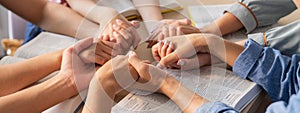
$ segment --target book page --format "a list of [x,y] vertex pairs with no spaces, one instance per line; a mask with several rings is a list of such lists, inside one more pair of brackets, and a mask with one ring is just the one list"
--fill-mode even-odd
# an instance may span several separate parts
[[[214,67],[215,68],[207,67],[201,69],[199,74],[199,70],[195,70],[183,72],[178,71],[174,70],[168,70],[168,74],[169,73],[181,82],[184,86],[202,96],[210,101],[214,102],[216,101],[220,101],[241,111],[246,105],[249,102],[256,96],[260,93],[261,89],[256,83],[241,79],[240,77],[234,75],[232,72],[222,68]],[[172,112],[178,113],[182,112],[176,104],[165,96],[159,94],[143,95],[139,95],[140,93],[133,93],[128,95],[115,106],[113,107],[112,111],[115,113],[121,113],[121,111],[150,113],[153,112],[161,112],[163,113],[168,112]],[[253,95],[246,95],[249,97],[244,98],[245,95],[249,93]],[[238,105],[240,101],[245,101],[241,103],[245,105]],[[241,100],[242,98],[247,100]],[[251,90],[256,89],[258,90]]]
[[[114,8],[115,9],[124,16],[127,17],[136,16],[140,16],[140,14],[139,14],[131,0],[98,0],[97,6],[98,5],[105,6]],[[159,0],[162,13],[166,13],[171,12],[175,10],[179,10],[183,8],[176,0]]]
[[[215,20],[221,17],[226,9],[228,9],[231,5],[198,5],[194,6],[190,6],[189,9],[190,17],[193,22],[193,23],[197,28],[201,28],[211,23]],[[241,30],[224,36],[224,39],[227,39],[233,41],[239,41],[243,39],[247,39],[246,29],[241,29]],[[255,33],[264,32],[272,28],[279,26],[278,24],[276,24],[272,25],[258,28],[251,32],[251,34]]]
[[46,53],[62,49],[66,48],[76,43],[77,40],[73,38],[62,35],[46,32],[42,32],[42,33],[26,44],[22,46],[16,51],[15,56],[27,59],[30,58]]

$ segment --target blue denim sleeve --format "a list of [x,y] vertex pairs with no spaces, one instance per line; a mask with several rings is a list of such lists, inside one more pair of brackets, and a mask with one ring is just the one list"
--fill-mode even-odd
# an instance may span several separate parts
[[300,74],[299,76],[300,67],[299,64],[300,59],[300,55],[294,55],[290,57],[283,55],[277,50],[273,49],[274,48],[263,47],[251,39],[249,39],[245,45],[246,48],[240,55],[237,59],[233,67],[234,73],[245,79],[247,78],[255,82],[261,86],[266,90],[270,97],[274,101],[279,101],[281,100],[287,102],[290,96],[297,93],[299,89]]
[[295,5],[292,0],[240,0],[240,2],[236,3],[233,4],[230,8],[226,10],[234,15],[239,19],[246,29],[248,33],[255,29],[257,27],[269,25],[276,23],[280,18],[289,14],[298,8]]
[[292,95],[291,98],[290,98],[288,103],[287,103],[283,101],[279,101],[272,104],[268,107],[266,113],[298,113],[300,110],[300,92],[298,92],[297,95]]
[[210,103],[206,103],[201,106],[197,109],[195,113],[239,113],[239,112],[235,110],[235,109],[231,107],[226,105],[226,104],[219,102],[208,102]]

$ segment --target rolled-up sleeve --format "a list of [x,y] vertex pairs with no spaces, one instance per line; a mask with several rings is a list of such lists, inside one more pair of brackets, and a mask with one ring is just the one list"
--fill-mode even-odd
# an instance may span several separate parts
[[246,29],[248,33],[255,29],[257,27],[269,25],[276,23],[280,18],[289,14],[298,8],[295,5],[292,0],[240,0],[240,1],[241,2],[235,3],[229,8],[225,11],[231,13],[237,17],[239,19]]
[[240,55],[237,59],[233,67],[234,74],[235,73],[243,78],[247,78],[255,82],[261,86],[266,90],[273,101],[277,101],[281,100],[287,102],[290,96],[294,94],[299,91],[300,69],[300,55],[294,55],[290,57],[283,55],[279,51],[272,48],[264,47],[260,45],[251,39],[245,43],[246,48]]
[[223,103],[219,102],[208,102],[210,103],[206,103],[202,105],[202,106],[197,109],[195,113],[240,113],[233,108]]
[[297,95],[292,95],[288,102],[288,103],[283,101],[279,101],[272,104],[268,107],[266,113],[298,113],[300,110],[300,94],[298,91]]
[[248,38],[255,40],[258,43],[263,46],[270,47],[278,50],[284,55],[291,56],[294,54],[300,54],[300,32],[300,21],[296,21],[287,25],[278,27],[271,29],[264,33],[260,33],[250,34],[249,33]]

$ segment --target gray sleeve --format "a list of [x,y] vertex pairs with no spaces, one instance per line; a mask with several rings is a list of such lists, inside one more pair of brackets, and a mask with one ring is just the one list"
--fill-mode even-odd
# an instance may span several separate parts
[[240,1],[241,2],[235,3],[228,9],[226,11],[231,13],[237,17],[239,19],[246,29],[248,33],[255,29],[257,27],[259,27],[273,24],[277,22],[280,18],[285,16],[289,14],[298,8],[295,5],[292,0],[240,0]]
[[293,55],[294,54],[300,54],[300,20],[295,22],[294,22],[284,26],[274,28],[269,30],[265,33],[260,33],[252,34],[248,35],[248,38],[250,38],[254,40],[261,45],[273,48],[278,50],[283,54],[289,56]]

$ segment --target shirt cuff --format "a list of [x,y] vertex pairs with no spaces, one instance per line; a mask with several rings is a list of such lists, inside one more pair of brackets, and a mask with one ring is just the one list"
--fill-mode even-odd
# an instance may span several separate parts
[[240,21],[244,26],[247,31],[247,33],[251,32],[252,31],[258,26],[258,22],[254,14],[251,9],[241,2],[237,2],[239,3],[234,3],[230,8],[225,11],[225,12],[229,12],[233,14],[234,15],[236,15],[234,16],[240,20]]
[[233,111],[233,113],[237,113],[237,111],[233,108],[221,102],[208,102],[210,103],[206,103],[201,106],[197,109],[195,113],[213,113],[226,112]]
[[265,46],[266,45],[265,42],[266,44],[265,39],[265,34],[263,33],[257,33],[253,34],[250,34],[248,35],[248,39],[251,39],[258,43],[260,45]]
[[233,72],[237,75],[243,78],[245,80],[251,71],[253,67],[259,58],[261,54],[262,50],[263,52],[263,47],[256,42],[251,39],[249,39],[245,44],[245,49],[238,57],[235,62],[233,66]]

